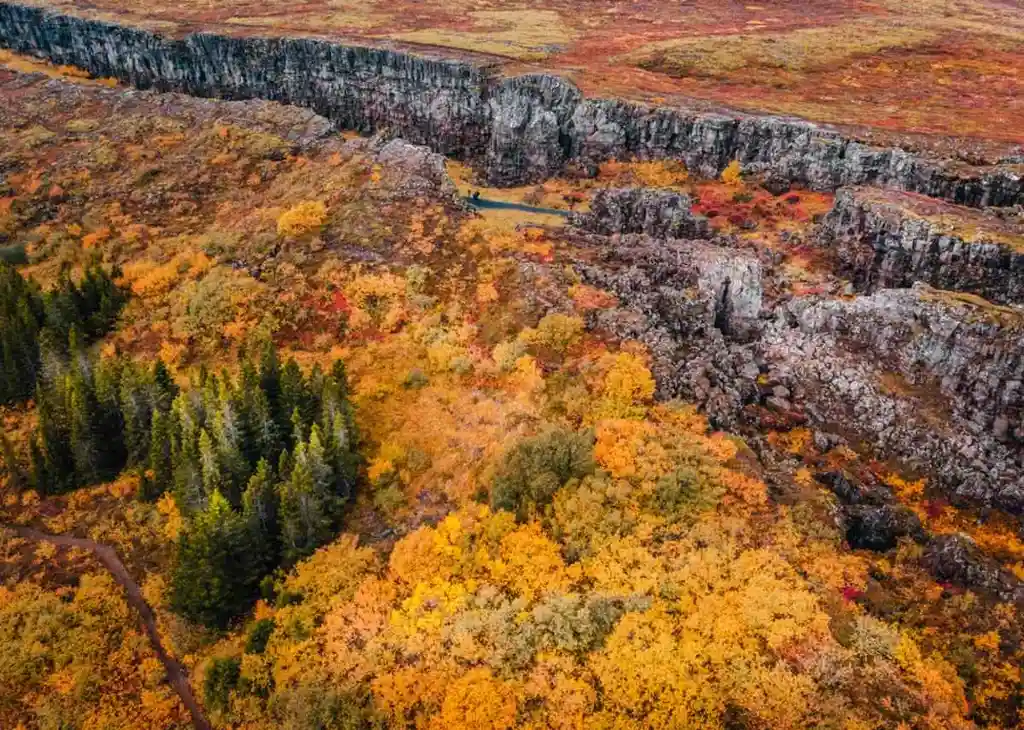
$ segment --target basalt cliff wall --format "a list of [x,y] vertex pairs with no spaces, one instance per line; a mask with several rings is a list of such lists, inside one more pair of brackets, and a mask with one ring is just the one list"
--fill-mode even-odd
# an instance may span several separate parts
[[[918,215],[900,203],[905,194],[886,193],[861,188],[839,190],[832,209],[822,222],[818,232],[818,243],[835,253],[838,273],[851,279],[857,291],[870,292],[885,288],[906,288],[919,280],[938,288],[974,293],[1001,304],[1024,302],[1024,229],[1011,231],[1012,238],[980,234],[969,238],[951,231],[943,222]],[[973,218],[982,218],[980,211],[955,210],[956,219],[970,225]]]
[[879,185],[918,192],[972,206],[1009,205],[1024,201],[1024,179],[1010,166],[965,169],[899,149],[885,149],[858,142],[830,128],[788,118],[698,112],[604,99],[587,99],[571,81],[547,73],[504,78],[490,65],[425,57],[389,49],[355,46],[308,38],[256,38],[197,33],[178,39],[145,30],[8,3],[0,3],[0,45],[146,88],[233,99],[259,98],[311,108],[344,128],[365,132],[384,131],[446,154],[456,154],[477,164],[494,184],[512,184],[545,179],[572,161],[586,167],[611,158],[677,158],[702,175],[716,175],[734,158],[748,171],[826,191],[848,185]]

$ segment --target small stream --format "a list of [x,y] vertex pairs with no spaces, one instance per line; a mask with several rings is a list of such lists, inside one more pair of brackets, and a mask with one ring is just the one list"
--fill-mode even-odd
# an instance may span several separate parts
[[540,207],[517,203],[506,202],[487,199],[482,197],[465,196],[461,199],[471,206],[478,209],[493,209],[516,210],[532,213],[554,215],[562,217],[569,217],[569,211],[550,208]]

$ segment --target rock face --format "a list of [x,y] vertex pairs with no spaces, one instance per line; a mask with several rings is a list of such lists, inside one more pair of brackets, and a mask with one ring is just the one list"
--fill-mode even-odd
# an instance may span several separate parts
[[927,535],[917,515],[907,508],[899,505],[892,491],[883,484],[866,485],[841,472],[830,472],[817,475],[817,479],[829,486],[840,502],[840,518],[847,542],[851,548],[884,552],[896,547],[900,538],[908,537],[922,543],[926,541]]
[[974,589],[995,595],[1002,600],[1024,602],[1024,584],[1012,574],[982,552],[978,546],[967,536],[958,534],[938,536],[932,539],[926,551],[924,562],[939,581],[947,581],[965,588]]
[[444,158],[426,147],[411,144],[401,139],[393,139],[382,144],[374,156],[375,161],[382,165],[391,174],[395,173],[402,182],[400,191],[404,196],[412,198],[423,197],[438,197],[454,201],[458,199],[458,191],[447,171]]
[[653,238],[636,234],[606,236],[580,233],[574,242],[584,247],[586,258],[574,264],[586,282],[615,293],[621,306],[591,314],[591,326],[611,332],[616,338],[642,340],[652,353],[654,370],[661,398],[682,397],[703,406],[716,427],[734,427],[744,405],[756,396],[759,371],[749,340],[757,334],[765,305],[765,263],[751,252],[695,241]]
[[[871,292],[877,289],[908,287],[918,280],[939,288],[976,293],[998,303],[1024,302],[1024,231],[1015,230],[975,211],[944,206],[911,195],[864,189],[844,189],[837,193],[833,208],[823,221],[818,233],[819,244],[834,250],[839,274],[851,279],[858,291]],[[958,235],[950,220],[956,220],[961,228],[969,226],[973,230],[972,240],[965,240],[964,234]],[[923,214],[924,208],[931,208],[931,217]]]
[[935,475],[936,483],[953,498],[998,507],[1017,514],[1024,514],[1024,458],[1020,387],[1024,374],[1023,316],[1014,311],[919,284],[908,290],[886,290],[850,300],[794,301],[784,308],[757,344],[760,355],[788,380],[802,384],[806,393],[806,408],[816,423],[842,424],[843,428],[861,435],[880,453]]
[[670,190],[654,188],[599,189],[591,201],[589,213],[571,215],[569,223],[585,230],[605,235],[629,233],[639,233],[658,238],[695,239],[710,238],[710,230],[707,220],[690,212],[692,202],[688,196]]
[[865,549],[882,552],[895,548],[900,538],[909,537],[920,541],[924,541],[924,531],[918,517],[909,509],[893,505],[872,506],[862,505],[846,507],[844,515],[847,543],[854,549]]
[[261,98],[310,108],[345,128],[366,132],[385,131],[444,154],[456,154],[479,165],[493,184],[512,184],[545,179],[572,161],[588,166],[612,158],[675,158],[704,175],[716,175],[734,158],[747,170],[822,190],[868,184],[918,192],[972,206],[1010,205],[1024,201],[1024,183],[1018,167],[1011,164],[969,169],[900,149],[885,149],[856,141],[831,128],[787,118],[716,114],[608,100],[585,99],[574,84],[552,74],[502,78],[490,66],[422,57],[386,49],[349,46],[308,38],[241,38],[199,33],[175,40],[155,33],[9,3],[0,3],[0,45],[85,69],[99,76],[112,76],[136,86],[233,99]]

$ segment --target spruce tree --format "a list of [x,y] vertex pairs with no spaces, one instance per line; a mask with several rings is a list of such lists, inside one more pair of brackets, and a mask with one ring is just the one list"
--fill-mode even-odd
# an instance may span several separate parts
[[275,568],[279,560],[278,519],[279,507],[277,490],[275,489],[274,476],[266,459],[261,459],[242,496],[242,513],[249,530],[254,557],[259,565],[261,575],[268,573]]
[[153,369],[151,380],[154,388],[154,408],[166,413],[170,411],[171,406],[179,391],[178,387],[162,359],[157,359]]
[[140,498],[147,500],[155,500],[169,488],[173,481],[173,471],[171,433],[171,416],[158,409],[153,411],[151,422],[150,441],[147,460],[148,469],[144,475],[140,485]]
[[198,449],[199,465],[204,496],[208,499],[214,492],[220,492],[224,482],[217,451],[208,430],[202,429],[199,435]]
[[316,458],[310,456],[308,444],[300,443],[296,448],[292,461],[290,477],[280,484],[280,517],[282,550],[285,561],[290,564],[312,553],[315,549],[329,540],[332,535],[332,522],[329,496],[318,484],[317,475],[321,470]]
[[189,619],[211,627],[225,628],[230,620],[244,611],[254,596],[260,576],[253,559],[250,533],[243,516],[235,511],[218,490],[210,494],[206,509],[196,514],[179,537],[176,558],[171,581],[170,602],[173,609]]

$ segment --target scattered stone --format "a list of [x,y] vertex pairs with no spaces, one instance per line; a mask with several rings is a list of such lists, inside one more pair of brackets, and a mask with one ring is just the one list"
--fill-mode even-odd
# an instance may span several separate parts
[[925,533],[918,517],[908,509],[892,505],[855,505],[844,508],[843,517],[846,528],[846,540],[852,549],[866,549],[878,552],[884,552],[895,548],[900,538],[909,537],[919,542],[925,541]]

